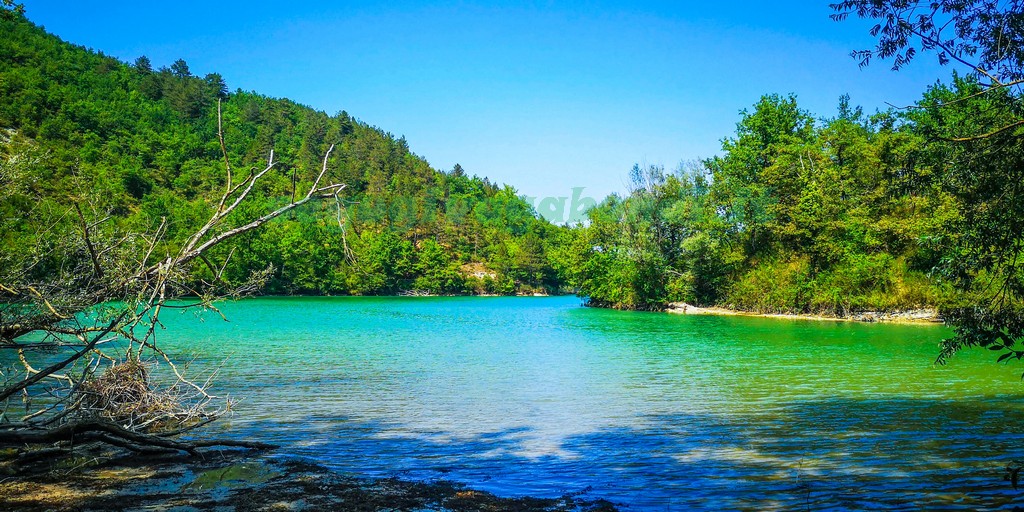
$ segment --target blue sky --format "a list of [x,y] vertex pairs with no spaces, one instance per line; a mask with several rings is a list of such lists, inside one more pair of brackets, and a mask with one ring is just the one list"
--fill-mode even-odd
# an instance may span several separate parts
[[926,54],[897,74],[881,61],[861,70],[848,53],[871,46],[868,21],[831,22],[827,2],[630,3],[628,7],[609,2],[541,3],[301,2],[61,2],[28,0],[27,17],[65,39],[129,61],[144,53],[159,67],[184,57],[194,74],[221,72],[229,86],[292,99],[332,114],[342,110],[394,134],[407,136],[411,149],[442,170],[460,163],[467,171],[515,186],[523,194],[537,197],[570,195],[573,187],[586,187],[585,195],[598,198],[623,189],[633,163],[677,166],[680,161],[716,155],[722,138],[733,133],[740,112],[766,93],[796,93],[801,105],[818,116],[831,116],[842,93],[870,112],[890,104],[911,104],[928,85],[951,74]]

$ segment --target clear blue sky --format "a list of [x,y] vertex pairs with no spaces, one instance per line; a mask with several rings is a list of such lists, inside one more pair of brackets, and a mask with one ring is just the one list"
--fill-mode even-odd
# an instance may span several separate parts
[[632,163],[662,164],[672,169],[681,161],[717,154],[722,138],[733,133],[740,112],[766,93],[796,93],[802,106],[820,117],[833,115],[839,95],[847,93],[869,112],[890,103],[907,104],[918,98],[926,86],[951,74],[927,54],[897,74],[881,61],[861,70],[848,53],[872,46],[866,21],[831,22],[828,0],[793,2],[672,2],[632,3],[627,7],[610,3],[413,3],[219,1],[137,2],[63,2],[26,0],[27,16],[66,40],[130,61],[144,54],[158,67],[184,57],[194,74],[221,72],[229,86],[290,99],[333,114],[341,110],[407,139],[413,151],[441,170],[460,163],[467,171],[515,186],[521,193],[532,196],[568,196],[572,187],[585,186],[587,195],[598,198],[623,189]]

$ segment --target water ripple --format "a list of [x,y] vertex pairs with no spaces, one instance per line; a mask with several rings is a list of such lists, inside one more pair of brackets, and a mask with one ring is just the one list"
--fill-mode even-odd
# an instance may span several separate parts
[[964,354],[947,367],[933,366],[937,340],[947,333],[941,328],[632,313],[580,308],[576,298],[497,298],[252,299],[223,306],[232,323],[170,319],[167,334],[181,354],[198,351],[200,362],[228,359],[219,381],[220,390],[247,398],[222,426],[229,434],[285,444],[279,455],[306,458],[357,475],[454,480],[504,495],[558,495],[590,489],[588,496],[606,498],[638,510],[762,510],[785,509],[844,510],[998,509],[1021,501],[1001,477],[1007,461],[1022,457],[1024,415],[1016,368],[992,365],[986,354]]

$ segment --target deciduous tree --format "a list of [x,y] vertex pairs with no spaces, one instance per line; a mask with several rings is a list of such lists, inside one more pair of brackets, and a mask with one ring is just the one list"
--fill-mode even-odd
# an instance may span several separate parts
[[924,185],[936,184],[956,200],[957,217],[947,224],[942,242],[944,256],[937,270],[958,292],[943,308],[945,317],[957,334],[944,342],[939,361],[944,361],[964,347],[979,346],[1002,352],[999,360],[1024,359],[1020,344],[1024,336],[1024,263],[1020,257],[1024,249],[1024,233],[1019,226],[1024,213],[1024,103],[1020,87],[1024,82],[1024,2],[992,0],[941,1],[877,0],[849,0],[832,5],[837,21],[853,15],[877,21],[870,33],[878,39],[874,49],[852,52],[864,66],[874,58],[891,59],[893,70],[902,69],[922,51],[934,53],[941,64],[958,64],[969,76],[955,77],[951,86],[934,86],[919,103],[906,109],[906,116],[926,143],[910,155],[912,168],[927,169]]

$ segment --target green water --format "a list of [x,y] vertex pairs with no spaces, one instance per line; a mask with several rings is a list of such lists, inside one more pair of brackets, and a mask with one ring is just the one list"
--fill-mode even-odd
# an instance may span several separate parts
[[228,323],[213,315],[169,314],[159,342],[182,358],[194,353],[200,368],[222,364],[217,390],[244,399],[222,427],[228,435],[284,444],[277,456],[307,458],[353,475],[455,480],[503,495],[558,495],[586,490],[590,498],[606,498],[636,510],[739,509],[979,509],[1004,507],[1018,496],[1002,479],[1002,467],[1021,453],[1024,413],[1019,367],[994,364],[991,354],[971,351],[944,367],[933,366],[938,341],[948,332],[937,326],[881,325],[624,312],[583,308],[575,297],[547,298],[263,298],[223,304]]

